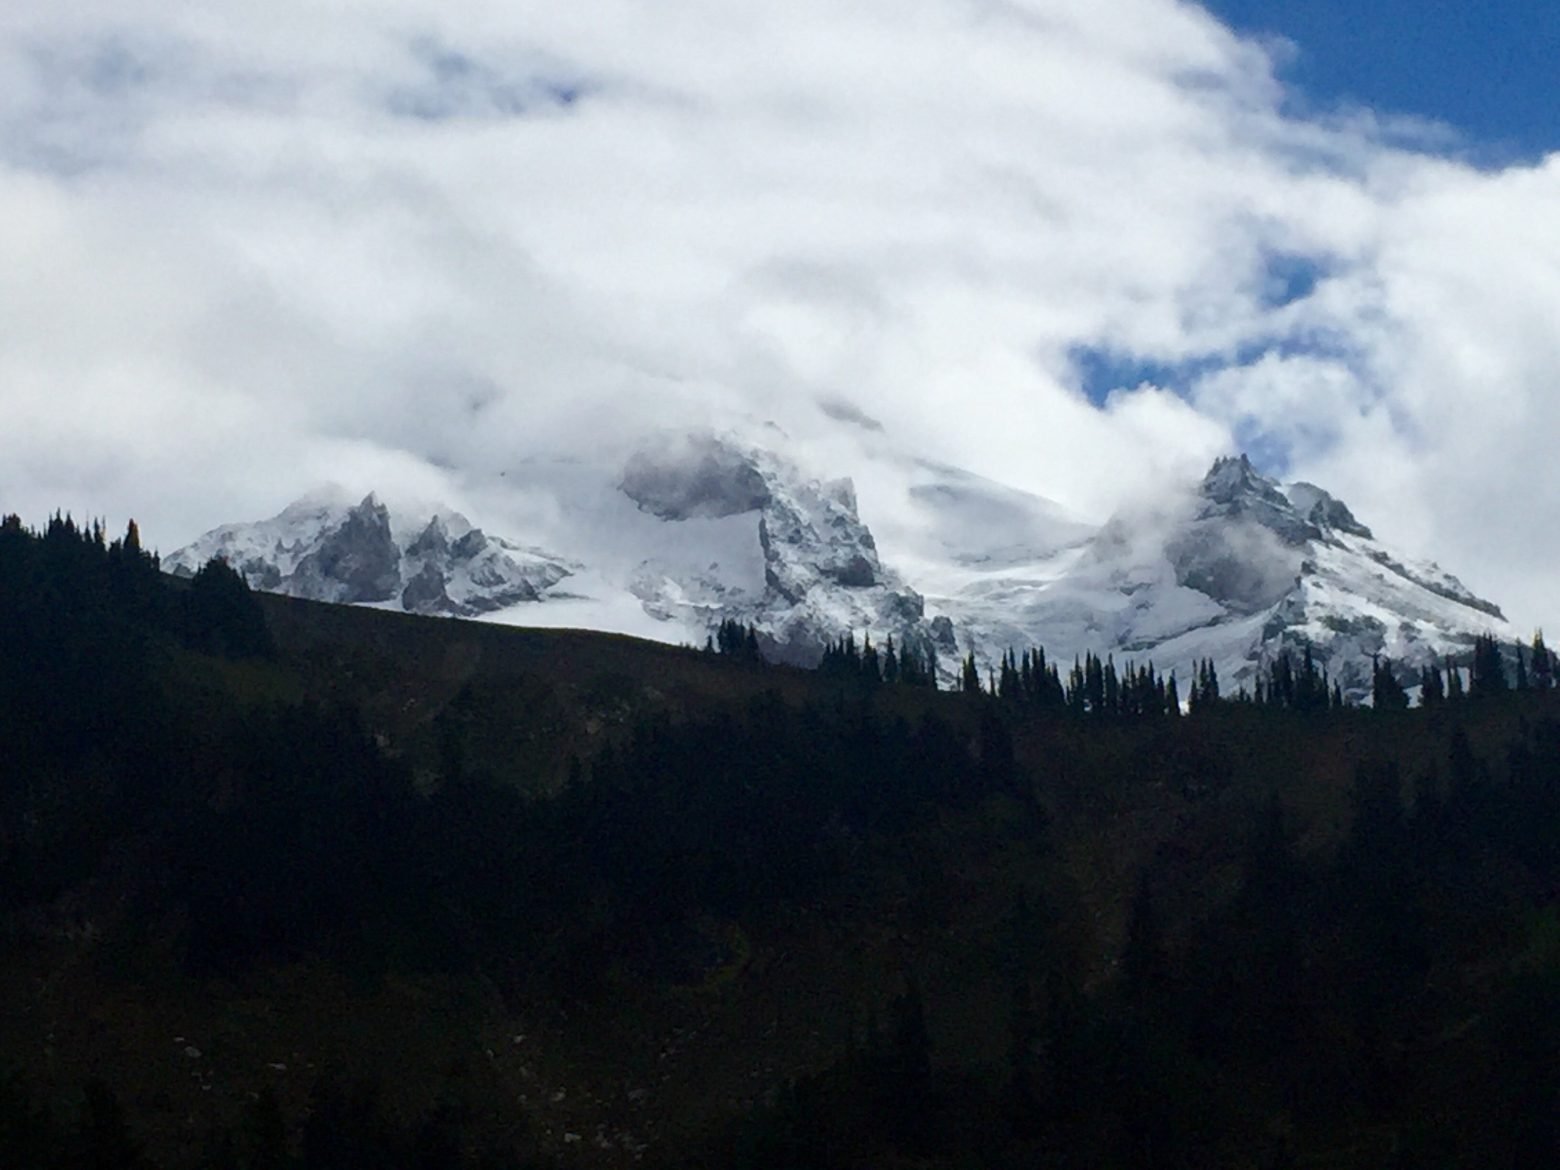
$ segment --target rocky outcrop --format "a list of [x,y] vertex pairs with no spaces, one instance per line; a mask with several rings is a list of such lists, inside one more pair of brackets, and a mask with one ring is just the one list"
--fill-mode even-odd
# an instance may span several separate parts
[[298,596],[351,604],[381,602],[392,598],[401,585],[400,551],[391,535],[388,510],[371,494],[357,506],[347,511],[341,523],[324,535],[315,547],[300,560],[291,578]]
[[762,509],[770,503],[769,487],[762,472],[742,451],[710,434],[664,438],[632,455],[625,467],[618,487],[643,510],[668,521],[725,517]]
[[404,525],[372,494],[353,506],[335,499],[305,498],[268,521],[220,527],[164,559],[165,568],[176,574],[191,574],[214,555],[225,558],[253,588],[316,600],[352,604],[392,604],[409,612],[470,617],[537,600],[574,571],[570,562],[487,535],[456,513],[446,512]]
[[741,443],[730,437],[705,434],[650,445],[630,459],[620,480],[620,490],[644,510],[674,522],[748,515],[762,560],[763,584],[760,594],[735,592],[720,585],[720,565],[670,578],[662,572],[641,573],[634,587],[649,611],[699,627],[713,628],[725,619],[755,625],[763,650],[770,659],[802,665],[815,665],[827,644],[849,633],[915,645],[924,655],[933,646],[921,596],[883,566],[874,536],[858,514],[854,485],[849,479],[815,480],[775,453]]
[[961,645],[975,649],[981,662],[991,662],[1008,647],[1039,645],[1065,660],[1085,651],[1154,663],[1160,670],[1190,672],[1196,662],[1211,657],[1228,687],[1248,684],[1282,652],[1311,653],[1355,701],[1370,694],[1372,656],[1387,655],[1409,673],[1431,659],[1463,654],[1480,633],[1511,641],[1517,637],[1493,604],[1477,597],[1439,567],[1390,553],[1344,503],[1311,483],[1279,484],[1241,457],[1218,460],[1182,505],[1114,517],[1075,560],[1054,572],[1028,579],[991,573],[952,596],[931,598],[930,608],[951,618]]

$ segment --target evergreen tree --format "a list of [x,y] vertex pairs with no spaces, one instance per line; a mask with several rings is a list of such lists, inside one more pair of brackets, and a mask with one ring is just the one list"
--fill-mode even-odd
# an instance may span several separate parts
[[860,662],[860,676],[868,685],[882,683],[882,676],[878,652],[871,642],[870,634],[866,634],[864,638]]
[[1103,679],[1103,704],[1106,711],[1113,715],[1121,713],[1122,708],[1120,684],[1114,664],[1113,657],[1108,657],[1102,671]]
[[1006,703],[1013,704],[1022,700],[1023,692],[1020,673],[1012,650],[1010,649],[1002,655],[997,685],[997,696]]
[[214,557],[197,572],[191,582],[186,604],[186,632],[192,645],[209,652],[236,658],[270,656],[275,650],[263,613],[243,577],[223,559]]
[[[714,649],[722,655],[738,660],[757,664],[762,662],[757,635],[756,627],[728,618],[719,623],[714,640]],[[829,651],[827,647],[824,654],[827,661]]]
[[1105,713],[1105,696],[1103,666],[1095,654],[1090,653],[1085,656],[1084,675],[1087,709],[1090,714],[1099,715]]
[[1081,659],[1075,656],[1075,661],[1069,673],[1065,691],[1067,707],[1072,714],[1081,715],[1085,713],[1087,704],[1084,671]]
[[1281,651],[1274,665],[1273,671],[1267,687],[1269,705],[1286,709],[1293,709],[1295,705],[1296,690],[1294,674],[1289,653],[1286,649]]
[[1535,631],[1531,647],[1531,687],[1536,690],[1547,691],[1553,687],[1555,680],[1554,657],[1545,644],[1542,631]]
[[1288,701],[1284,705],[1298,711],[1307,712],[1325,711],[1330,706],[1331,692],[1325,672],[1318,669],[1311,646],[1307,644],[1304,649],[1300,669],[1293,679]]
[[1393,711],[1407,709],[1409,699],[1406,690],[1396,678],[1389,658],[1373,656],[1373,685],[1372,692],[1374,708],[1379,711]]
[[899,681],[906,686],[936,689],[936,674],[935,651],[928,651],[929,657],[924,661],[912,644],[906,643],[900,650],[898,660]]
[[961,691],[966,694],[982,694],[983,690],[978,669],[976,664],[973,650],[971,650],[963,661],[961,673]]
[[1475,639],[1469,688],[1471,697],[1486,697],[1497,696],[1506,692],[1508,684],[1499,643],[1492,635],[1482,635]]
[[1193,711],[1203,710],[1220,702],[1220,686],[1215,665],[1212,659],[1208,658],[1197,662],[1189,700],[1189,709]]

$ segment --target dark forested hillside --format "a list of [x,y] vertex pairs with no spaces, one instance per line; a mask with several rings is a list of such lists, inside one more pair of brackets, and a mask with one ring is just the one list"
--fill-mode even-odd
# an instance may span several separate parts
[[1527,1167],[1552,1164],[1560,1142],[1560,723],[1549,650],[1487,646],[1418,679],[1419,707],[1387,664],[1377,664],[1376,710],[1347,709],[1309,659],[1279,662],[1252,694],[1223,694],[1210,663],[1182,690],[1147,664],[1081,661],[1069,673],[1032,651],[952,694],[935,690],[935,667],[893,647],[842,641],[815,674],[764,665],[747,630],[726,627],[705,652],[582,633],[525,631],[255,596],[220,562],[184,582],[164,577],[132,526],[121,539],[57,516],[40,531],[0,522],[0,1146],[10,1167],[596,1166]]

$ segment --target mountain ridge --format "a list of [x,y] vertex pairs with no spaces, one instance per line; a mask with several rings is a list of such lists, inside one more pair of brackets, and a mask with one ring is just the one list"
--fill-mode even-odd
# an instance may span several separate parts
[[1339,499],[1310,482],[1283,483],[1260,472],[1246,455],[1219,458],[1190,492],[1170,492],[1153,512],[1120,512],[1097,529],[1069,519],[1045,500],[940,464],[922,462],[904,496],[930,536],[896,565],[862,514],[853,479],[810,477],[780,450],[710,431],[647,440],[626,462],[611,489],[640,515],[643,549],[627,575],[598,571],[585,560],[492,536],[449,510],[393,513],[372,493],[353,506],[341,498],[306,497],[267,522],[224,525],[167,558],[170,570],[187,574],[212,555],[226,557],[253,587],[313,599],[525,624],[552,624],[567,597],[571,624],[613,630],[607,608],[637,605],[653,638],[698,644],[724,620],[753,625],[766,658],[815,666],[828,644],[849,633],[938,653],[944,679],[951,681],[961,657],[972,654],[983,673],[1010,651],[1042,646],[1055,658],[1121,655],[1190,677],[1198,662],[1211,659],[1231,686],[1249,685],[1285,651],[1311,650],[1354,701],[1369,695],[1372,662],[1385,655],[1407,672],[1466,651],[1479,635],[1516,639],[1500,609],[1436,566],[1394,553]]

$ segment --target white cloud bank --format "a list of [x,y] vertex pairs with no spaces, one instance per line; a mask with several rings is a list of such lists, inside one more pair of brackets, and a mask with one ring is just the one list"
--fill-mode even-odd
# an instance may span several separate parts
[[[1523,622],[1554,621],[1560,481],[1548,464],[1560,420],[1560,160],[1483,172],[1439,151],[1448,140],[1357,113],[1320,120],[1290,114],[1269,53],[1177,0],[589,0],[167,3],[82,1],[0,10],[0,507],[37,519],[54,508],[140,518],[151,539],[169,548],[218,522],[267,514],[323,479],[472,502],[528,457],[604,452],[653,424],[773,417],[802,442],[840,424],[815,408],[820,399],[875,417],[904,445],[1056,498],[1091,515],[1247,441],[1342,495],[1381,535],[1435,555]],[[1123,385],[1097,403],[1084,394],[1085,354],[1104,354],[1173,386]]]

